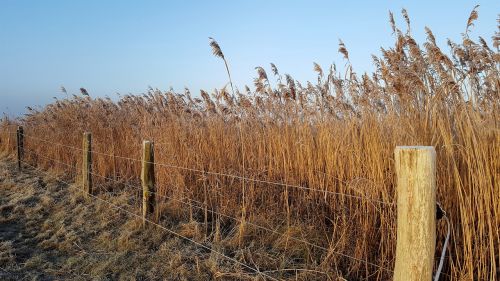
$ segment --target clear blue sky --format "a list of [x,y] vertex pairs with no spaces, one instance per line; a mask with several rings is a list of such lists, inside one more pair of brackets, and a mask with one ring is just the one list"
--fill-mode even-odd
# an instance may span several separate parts
[[256,66],[264,66],[270,75],[269,62],[275,63],[281,73],[289,73],[299,81],[316,80],[312,62],[317,62],[326,69],[330,63],[345,64],[338,51],[338,39],[342,39],[348,48],[352,64],[358,73],[373,69],[371,54],[379,54],[381,46],[390,47],[393,39],[388,21],[388,11],[392,10],[400,27],[405,28],[400,12],[401,8],[406,8],[411,18],[413,34],[421,44],[425,38],[424,26],[430,26],[441,46],[445,47],[447,37],[459,42],[469,14],[475,4],[480,4],[478,19],[472,37],[483,36],[489,43],[496,29],[496,19],[500,9],[500,1],[304,1],[124,1],[97,0],[73,1],[45,1],[0,0],[0,111],[13,115],[23,111],[25,106],[43,105],[51,101],[53,96],[63,97],[59,87],[64,85],[69,93],[78,93],[80,87],[85,87],[92,96],[113,96],[117,93],[142,93],[150,86],[166,90],[170,87],[180,91],[186,86],[197,95],[200,88],[210,90],[224,86],[227,80],[223,62],[212,56],[207,37],[214,37],[220,44],[228,60],[235,85],[242,89],[245,84],[251,85]]

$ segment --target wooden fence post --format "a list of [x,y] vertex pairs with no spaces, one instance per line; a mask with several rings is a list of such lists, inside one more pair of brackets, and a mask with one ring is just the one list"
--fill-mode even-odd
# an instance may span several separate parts
[[428,146],[398,146],[395,150],[395,165],[397,177],[397,235],[396,258],[394,276],[394,281],[401,281],[432,280],[436,239],[436,155],[434,147]]
[[20,171],[22,167],[22,163],[24,152],[24,131],[22,126],[19,126],[17,129],[17,156],[18,164],[18,168]]
[[83,157],[82,168],[83,190],[84,194],[93,194],[92,173],[92,136],[90,132],[85,132],[83,135]]
[[148,215],[153,213],[155,206],[155,195],[154,197],[155,189],[155,183],[154,160],[154,146],[153,142],[149,141],[143,141],[143,153],[142,162],[141,177],[143,193],[143,225],[145,226]]
[[12,134],[9,128],[7,131],[8,132],[7,145],[6,150],[9,155],[11,151],[12,150],[10,150],[12,146],[11,145],[11,136]]

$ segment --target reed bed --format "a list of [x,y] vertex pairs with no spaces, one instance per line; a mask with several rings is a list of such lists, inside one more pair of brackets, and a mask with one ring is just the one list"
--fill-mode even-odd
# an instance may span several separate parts
[[[357,74],[351,67],[347,47],[340,41],[339,50],[347,65],[341,69],[332,64],[326,71],[316,63],[317,81],[302,84],[287,74],[282,74],[273,63],[269,75],[263,67],[258,67],[253,87],[229,92],[226,88],[201,93],[197,98],[187,90],[179,92],[151,89],[141,95],[126,95],[116,101],[106,98],[92,98],[83,88],[81,94],[54,102],[41,109],[31,109],[19,120],[3,119],[0,148],[12,152],[14,147],[13,135],[7,134],[12,125],[23,124],[26,134],[26,147],[37,153],[69,163],[79,169],[82,153],[29,138],[33,136],[80,148],[83,132],[92,131],[95,154],[94,172],[126,184],[138,184],[140,163],[119,156],[140,159],[142,141],[146,139],[155,141],[156,162],[204,171],[235,175],[261,181],[257,182],[157,165],[158,201],[163,202],[156,214],[158,220],[176,214],[178,219],[191,222],[192,228],[186,226],[185,233],[224,248],[229,253],[242,252],[240,259],[256,264],[263,271],[276,271],[284,278],[335,280],[338,276],[353,280],[385,280],[391,278],[395,252],[395,177],[393,152],[396,145],[432,145],[437,151],[438,200],[446,211],[453,226],[442,277],[447,280],[497,280],[500,276],[500,119],[498,113],[500,102],[500,26],[491,43],[481,37],[477,42],[468,36],[478,13],[475,8],[467,22],[462,42],[448,42],[449,52],[441,51],[430,29],[426,29],[427,40],[419,45],[410,32],[410,21],[405,10],[402,14],[408,25],[405,32],[395,26],[392,13],[389,18],[396,39],[393,48],[381,49],[381,57],[373,56],[374,73]],[[163,196],[200,202],[202,209],[187,207]],[[40,166],[55,169],[52,161],[26,154]],[[446,231],[444,224],[438,224],[437,257]],[[211,45],[215,55],[223,58],[229,75],[228,64],[218,44],[212,38]],[[102,189],[119,190],[119,186],[95,178]],[[263,225],[283,234],[269,233],[252,225]],[[234,217],[237,221],[209,212],[210,209]],[[306,240],[327,249],[323,250],[297,241]],[[263,181],[286,183],[278,186]],[[345,197],[342,193],[362,198]]]

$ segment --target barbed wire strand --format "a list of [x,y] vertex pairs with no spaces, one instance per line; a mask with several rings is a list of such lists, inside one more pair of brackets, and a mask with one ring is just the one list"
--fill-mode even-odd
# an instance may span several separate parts
[[[157,165],[157,166],[182,170],[199,173],[207,175],[219,176],[236,179],[244,181],[251,182],[266,184],[288,188],[292,188],[314,192],[318,192],[336,196],[340,196],[359,200],[363,201],[367,201],[383,205],[395,206],[395,202],[387,202],[380,200],[367,197],[325,190],[321,190],[316,188],[312,188],[303,186],[284,183],[251,178],[230,174],[226,173],[218,172],[207,171],[199,169],[186,167],[163,163],[145,161],[145,163],[150,164]],[[121,156],[117,155],[113,155],[101,152],[95,151],[90,152],[94,154],[99,155],[132,161],[138,162],[142,163],[143,161],[139,159]],[[42,139],[35,137],[30,136],[27,138],[37,139],[45,142],[64,147],[78,150],[83,152],[83,149],[58,143]],[[338,180],[347,185],[347,183],[339,179]]]
[[[205,210],[211,213],[237,221],[241,223],[242,221],[239,219],[220,212],[218,212],[212,209],[209,209],[207,204],[203,202],[193,199],[185,197],[185,199],[191,202],[193,202],[200,205],[194,205],[176,198],[155,192],[150,191],[149,193],[154,194],[160,198],[177,201],[184,204],[200,209]],[[133,189],[141,190],[142,186],[139,184],[134,185],[119,181],[115,179],[108,177],[92,172],[90,174],[109,181],[114,181],[115,183],[122,184]],[[260,229],[269,231],[282,236],[287,235],[284,233],[282,233],[261,225],[256,224],[251,222],[246,221],[244,222]],[[293,237],[289,237],[297,242],[301,242],[322,250],[329,251],[329,249],[325,247],[318,245],[314,244],[310,242]],[[358,260],[360,261],[369,264],[369,262],[362,260]],[[338,252],[333,252],[341,255],[343,254]],[[376,267],[378,266],[375,264],[370,264]],[[383,269],[388,270],[387,268],[380,267]]]
[[[170,229],[151,220],[129,211],[117,205],[99,197],[92,194],[88,194],[88,195],[121,211],[131,216],[139,219],[144,220],[153,225],[167,232],[184,240],[192,243],[206,250],[214,253],[224,258],[248,269],[254,272],[259,275],[263,276],[270,279],[279,281],[279,279],[273,277],[260,271],[259,269],[255,268],[226,255],[207,246],[203,244],[193,240]],[[48,173],[22,160],[20,161],[36,170],[48,175]],[[68,185],[69,188],[77,188],[72,186],[70,183],[59,179],[55,179]]]
[[[144,161],[144,163],[156,165],[162,167],[171,168],[193,172],[208,175],[220,176],[258,183],[294,188],[299,189],[316,192],[325,193],[333,195],[342,196],[356,199],[369,201],[380,204],[387,205],[396,205],[392,202],[387,202],[362,196],[354,195],[343,193],[317,189],[303,186],[271,181],[250,178],[227,173],[208,171],[203,170],[199,169],[186,167],[170,164],[154,162]],[[128,157],[113,155],[95,151],[91,151],[92,153],[109,157],[113,157],[131,161],[139,162],[143,163],[143,160]],[[348,183],[338,179],[336,179],[347,185]]]
[[24,148],[25,151],[29,151],[27,152],[31,155],[35,155],[40,158],[48,160],[53,161],[58,164],[60,164],[75,170],[76,173],[77,166],[75,164],[74,166],[66,163],[64,162],[62,162],[50,157],[44,156],[41,154],[36,152],[36,151],[26,148]]
[[[386,271],[393,272],[393,271],[389,269],[368,261],[351,256],[313,243],[291,236],[288,237],[296,242],[300,242],[310,246],[327,252],[331,252],[338,255],[360,262],[367,264]],[[214,214],[242,223],[242,220],[226,214],[215,211],[211,209],[189,203],[176,198],[165,195],[160,194],[157,192],[149,192],[161,198],[172,200],[196,208],[200,210],[207,211]],[[244,222],[255,227],[281,236],[285,236],[286,234],[261,225],[257,224],[247,221]],[[119,183],[117,180],[92,172],[89,173],[93,175],[114,182]],[[71,168],[75,169],[77,168],[62,162],[58,161],[55,159],[48,157],[42,157],[48,159]],[[185,198],[188,200],[195,203],[206,206],[206,204],[202,202],[189,198]],[[141,186],[138,185],[133,185],[125,183],[120,183],[135,189]],[[35,155],[39,156],[38,154]]]
[[[305,240],[299,239],[293,236],[289,236],[287,237],[297,242],[303,243],[307,245],[324,251],[329,252],[369,265],[386,271],[393,272],[389,269],[368,261],[351,256],[334,250],[333,249],[324,247],[310,242]],[[168,196],[164,195],[160,195],[154,191],[150,193],[157,194],[157,196],[176,201],[186,205],[194,207],[200,210],[206,211],[211,213],[217,215],[231,219],[241,223],[243,222],[242,220],[228,215],[223,213],[218,212],[211,209],[196,205]],[[281,236],[286,236],[286,234],[248,221],[246,221],[243,223],[248,224],[260,229],[268,231]],[[201,204],[206,205],[202,202],[188,198],[186,198],[187,200]]]
[[[228,215],[220,212],[215,211],[212,209],[197,205],[169,196],[161,194],[157,192],[153,192],[149,191],[149,193],[154,195],[160,198],[171,200],[193,207],[201,210],[210,212],[210,213],[231,219],[241,223],[243,220]],[[285,234],[277,231],[251,222],[245,221],[245,223],[253,226],[273,233],[279,235],[285,235]],[[323,250],[328,251],[328,248],[314,244],[310,242],[303,240],[298,239],[294,237],[289,237],[297,242],[301,242],[313,247]],[[119,183],[119,182],[111,178],[96,174],[92,172],[90,174],[109,180],[115,181],[115,182]],[[205,203],[189,198],[184,198],[190,201],[202,205],[206,205]],[[133,185],[121,183],[129,187],[136,188],[141,186],[138,185]]]
[[[189,198],[184,198],[199,205],[192,204],[188,202],[169,196],[160,194],[157,192],[153,192],[149,191],[150,194],[154,194],[158,197],[175,201],[195,208],[204,211],[210,212],[210,213],[231,219],[240,223],[242,223],[242,220],[234,217],[214,210],[209,208],[205,203]],[[393,272],[393,271],[389,269],[368,261],[357,258],[313,243],[291,236],[288,237],[296,242],[300,242],[310,246],[327,252],[331,252],[338,255],[360,262],[373,266],[386,271]],[[272,229],[264,226],[247,221],[244,222],[255,227],[281,236],[285,236],[286,234]],[[91,172],[91,174],[102,178],[120,183],[117,181],[111,178],[96,174]],[[129,187],[134,188],[141,187],[138,185],[132,185],[124,183],[121,183]]]
[[[300,242],[319,249],[329,252],[360,262],[364,263],[389,272],[394,272],[387,268],[378,265],[374,263],[351,256],[322,246],[317,245],[313,243],[291,236],[288,237],[295,241]],[[151,192],[151,194],[156,194],[156,196],[171,200],[176,201],[189,206],[218,215],[237,221],[241,223],[242,222],[240,219],[218,212],[214,211],[211,209],[205,209],[204,207],[195,205],[166,195],[161,195],[156,192]],[[253,226],[273,233],[279,235],[283,236],[287,234],[250,222],[245,221],[245,223]],[[91,174],[105,179],[114,180],[111,178],[107,177],[96,174],[91,172]],[[203,203],[189,198],[185,198],[191,201],[201,204],[205,204]],[[138,187],[124,183],[123,182],[124,185],[134,188]],[[21,161],[24,162],[26,165],[26,161]],[[29,166],[34,167],[32,166],[28,164]]]
[[[345,254],[319,245],[300,239],[290,236],[289,238],[295,241],[300,242],[313,247],[320,249],[324,251],[331,251],[336,254],[341,256],[355,260],[387,271],[392,272],[390,269],[383,267],[371,262],[354,257]],[[184,204],[189,205],[198,209],[205,210],[211,213],[237,221],[241,223],[242,221],[239,219],[210,209],[194,205],[172,197],[164,195],[161,195],[156,192],[150,192],[152,193],[157,195],[157,196],[172,200],[177,201]],[[244,222],[260,229],[265,230],[278,235],[285,235],[285,234],[269,228],[250,222]],[[90,174],[112,181],[119,182],[114,179],[100,175],[96,173],[90,172]],[[61,162],[49,157],[42,156],[42,158],[48,159],[53,161],[67,166],[73,168],[73,167],[65,163]],[[197,201],[193,199],[187,198],[187,200],[203,205],[205,205],[203,202]],[[137,185],[133,185],[122,183],[123,184],[130,187],[135,188],[140,187]]]
[[81,151],[83,152],[83,149],[81,148],[76,147],[59,143],[55,142],[40,138],[29,135],[30,134],[23,133],[23,137],[25,138],[38,140],[42,142],[59,146],[71,149]]

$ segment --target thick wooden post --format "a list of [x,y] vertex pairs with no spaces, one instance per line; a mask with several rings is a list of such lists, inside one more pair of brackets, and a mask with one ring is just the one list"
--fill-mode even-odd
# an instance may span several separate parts
[[24,131],[22,126],[19,126],[17,129],[17,155],[18,165],[18,169],[21,170],[24,151]]
[[401,281],[432,280],[436,239],[436,156],[434,147],[428,146],[400,146],[395,148],[395,165],[397,177],[397,235],[396,258],[394,276],[394,281]]
[[146,220],[149,215],[153,213],[155,206],[155,195],[154,197],[155,189],[155,183],[154,160],[154,146],[153,142],[149,141],[143,141],[143,153],[142,162],[141,177],[143,192],[143,224],[146,225]]
[[85,132],[83,135],[83,151],[82,174],[82,180],[83,190],[84,194],[93,194],[92,173],[92,138],[91,133]]

